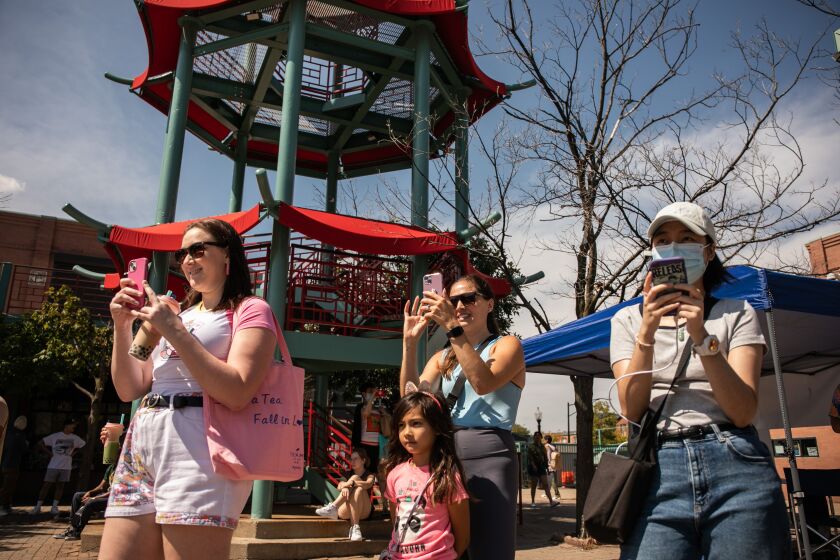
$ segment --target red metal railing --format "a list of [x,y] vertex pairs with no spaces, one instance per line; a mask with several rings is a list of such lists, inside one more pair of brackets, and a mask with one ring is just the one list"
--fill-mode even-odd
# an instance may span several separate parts
[[351,469],[350,462],[350,456],[352,451],[351,430],[343,423],[339,421],[326,411],[310,401],[307,410],[305,422],[307,426],[306,461],[309,468],[318,472],[334,486],[344,479],[344,475]]
[[256,234],[244,236],[243,241],[245,256],[251,275],[252,285],[255,293],[264,295],[263,291],[268,282],[271,243],[270,238],[271,234]]
[[95,318],[110,318],[109,305],[112,294],[102,289],[100,282],[82,277],[70,270],[55,269],[18,265],[12,265],[11,279],[7,298],[5,302],[0,301],[0,307],[4,313],[12,315],[19,315],[31,312],[40,308],[45,300],[47,290],[52,287],[57,288],[66,284],[80,300],[82,305],[88,309]]
[[363,331],[378,331],[393,336],[401,331],[403,305],[409,293],[411,269],[410,261],[356,254],[298,243],[291,244],[287,305],[286,329],[329,333],[350,336],[356,335]]

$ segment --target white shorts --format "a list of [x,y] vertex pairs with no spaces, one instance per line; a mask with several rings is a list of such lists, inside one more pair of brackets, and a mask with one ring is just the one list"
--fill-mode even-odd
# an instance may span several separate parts
[[105,517],[127,517],[154,513],[156,523],[222,527],[234,529],[251,492],[252,482],[226,479],[213,471],[205,434],[202,407],[187,407],[176,409],[162,408],[139,408],[128,430],[115,473]]

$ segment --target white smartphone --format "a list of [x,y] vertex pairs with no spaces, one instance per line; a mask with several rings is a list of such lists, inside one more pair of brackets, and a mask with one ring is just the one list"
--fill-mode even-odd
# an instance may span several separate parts
[[423,291],[425,292],[430,291],[439,294],[443,294],[443,279],[441,273],[432,273],[423,276]]

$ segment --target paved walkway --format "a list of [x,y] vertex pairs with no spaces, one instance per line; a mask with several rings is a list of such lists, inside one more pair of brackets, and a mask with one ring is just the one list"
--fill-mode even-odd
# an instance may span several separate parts
[[[585,550],[565,544],[558,544],[566,533],[574,531],[574,489],[563,489],[561,496],[561,506],[550,509],[544,496],[538,496],[536,508],[524,508],[524,523],[519,528],[519,535],[516,560],[617,560],[619,553],[616,546],[600,546],[590,550]],[[26,509],[16,507],[15,514],[0,519],[0,560],[96,560],[96,552],[80,552],[80,541],[53,540],[52,536],[65,529],[69,508],[63,507],[63,516],[57,520],[46,514],[33,517],[26,514]],[[372,560],[365,557],[345,558],[340,560]],[[530,500],[528,492],[523,490],[523,498],[527,504]],[[337,560],[331,558],[317,560]]]

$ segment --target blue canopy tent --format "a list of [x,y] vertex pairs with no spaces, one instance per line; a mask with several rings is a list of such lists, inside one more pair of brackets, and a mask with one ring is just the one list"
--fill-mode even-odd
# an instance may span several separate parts
[[[805,527],[804,516],[798,497],[801,489],[794,452],[784,374],[824,375],[829,383],[837,382],[840,363],[840,282],[798,276],[745,266],[737,266],[727,269],[733,279],[713,292],[716,298],[746,299],[758,313],[769,349],[762,365],[762,376],[774,376],[779,405],[777,409],[786,437],[793,487],[794,502],[799,514],[800,527]],[[610,320],[619,309],[641,303],[640,297],[616,305],[523,341],[527,371],[563,375],[587,375],[597,377],[612,377],[609,358]],[[818,408],[806,397],[800,408],[807,408],[813,415],[816,408],[821,409],[830,393],[821,395]],[[811,557],[807,531],[800,531],[806,559]],[[826,410],[821,410],[823,423]],[[766,401],[762,412],[768,409]]]

